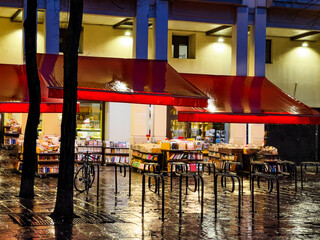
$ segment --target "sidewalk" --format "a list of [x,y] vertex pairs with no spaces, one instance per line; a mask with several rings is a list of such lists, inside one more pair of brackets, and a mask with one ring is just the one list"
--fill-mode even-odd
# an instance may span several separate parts
[[[118,194],[114,195],[114,167],[101,167],[100,192],[99,206],[97,206],[96,185],[91,189],[89,195],[74,193],[75,213],[81,217],[74,220],[73,224],[56,224],[47,216],[53,211],[55,200],[57,178],[35,179],[35,186],[36,197],[33,201],[21,200],[15,196],[19,194],[20,175],[11,172],[13,159],[8,157],[2,150],[0,157],[1,166],[0,177],[0,239],[109,239],[267,239],[320,239],[320,177],[308,177],[302,192],[298,181],[298,192],[294,192],[294,184],[285,180],[281,180],[280,210],[281,218],[277,221],[276,214],[276,192],[269,194],[265,191],[256,189],[255,200],[255,210],[254,217],[251,212],[251,195],[249,191],[249,181],[245,178],[242,214],[240,224],[237,218],[237,190],[235,193],[223,192],[219,184],[218,191],[218,216],[216,221],[214,215],[214,201],[212,176],[204,176],[205,192],[204,219],[202,225],[200,218],[200,205],[198,201],[198,194],[190,192],[188,196],[183,195],[183,212],[182,219],[179,219],[179,190],[177,178],[174,179],[174,191],[170,193],[170,179],[166,176],[165,209],[165,222],[161,222],[161,198],[148,190],[146,192],[145,213],[143,219],[141,213],[141,174],[132,172],[132,196],[128,198],[128,178],[123,178],[118,174]],[[19,219],[21,224],[28,224],[28,218],[32,214],[34,226],[20,226],[13,218]]]

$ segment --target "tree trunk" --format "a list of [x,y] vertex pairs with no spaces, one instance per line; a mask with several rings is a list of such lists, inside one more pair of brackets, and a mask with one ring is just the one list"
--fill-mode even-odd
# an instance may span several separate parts
[[74,166],[74,151],[76,131],[76,119],[77,97],[77,82],[78,60],[78,52],[80,36],[82,25],[83,0],[70,0],[70,16],[68,30],[67,28],[66,44],[64,48],[64,96],[63,113],[61,131],[61,145],[57,195],[55,208],[51,216],[56,219],[68,219],[73,218],[74,214],[73,201],[73,188]]
[[37,128],[39,123],[41,95],[39,78],[38,73],[36,57],[36,47],[37,13],[37,0],[27,0],[27,17],[24,22],[25,40],[25,48],[26,64],[27,80],[29,95],[29,112],[26,126],[24,142],[23,160],[23,164],[21,181],[19,197],[32,199],[34,196],[34,179],[36,167],[36,150]]

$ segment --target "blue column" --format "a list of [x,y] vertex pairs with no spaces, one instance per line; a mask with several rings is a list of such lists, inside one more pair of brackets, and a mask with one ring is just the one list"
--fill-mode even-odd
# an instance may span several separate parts
[[266,37],[266,9],[264,8],[256,8],[255,11],[253,27],[253,31],[252,31],[254,42],[254,75],[264,77],[265,75],[265,59]]
[[233,25],[232,40],[232,73],[239,76],[246,76],[247,74],[247,58],[248,52],[247,54],[248,46],[248,7],[238,7],[237,10],[236,23],[234,27]]
[[149,2],[148,0],[137,0],[137,4],[136,15],[134,19],[133,30],[133,36],[134,40],[133,49],[133,57],[137,58],[138,59],[148,59],[148,27]]
[[46,32],[46,53],[51,54],[59,54],[59,19],[60,5],[60,1],[58,0],[46,0],[46,18],[45,22]]
[[162,60],[167,60],[168,42],[168,1],[158,0],[156,0],[155,19],[154,25],[155,31],[154,29],[155,49],[155,59]]

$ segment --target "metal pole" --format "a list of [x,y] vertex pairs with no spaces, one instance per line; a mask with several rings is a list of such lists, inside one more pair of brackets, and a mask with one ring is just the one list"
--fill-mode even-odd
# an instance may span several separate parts
[[117,165],[115,162],[115,194],[117,194]]
[[144,208],[145,194],[145,175],[143,175],[142,178],[142,217],[144,217]]
[[217,181],[218,175],[216,175],[214,181],[214,188],[215,202],[215,218],[217,218]]
[[179,216],[181,219],[182,211],[182,175],[181,173],[179,180]]
[[318,144],[319,144],[318,133],[318,125],[316,125],[315,128],[316,128],[315,131],[315,160],[317,163],[318,159],[318,153],[319,149]]
[[280,197],[279,193],[280,195],[279,190],[279,181],[278,177],[275,177],[277,186],[277,218],[280,218]]
[[[204,200],[204,182],[203,177],[199,175],[200,180],[201,180],[201,223],[203,220],[203,216]],[[200,185],[199,183],[199,187],[200,188]],[[199,192],[200,190],[200,189],[199,189]]]
[[99,164],[95,165],[97,166],[97,175],[98,173],[97,178],[97,205],[99,205],[99,192],[100,178],[100,169]]
[[186,178],[186,195],[188,195],[188,176],[186,176],[185,180]]
[[129,198],[131,195],[131,172],[132,168],[129,164]]
[[241,182],[239,178],[240,177],[237,177],[239,185],[239,189],[238,202],[238,221],[240,221],[241,215],[241,189],[244,189],[242,188],[241,187]]
[[251,188],[252,202],[252,214],[254,214],[254,180],[255,176],[253,175],[251,178]]
[[301,175],[301,190],[303,190],[303,164],[300,165],[301,169],[300,168]]
[[295,177],[294,175],[295,179],[295,190],[297,193],[297,167],[298,166],[294,165],[294,171]]
[[162,188],[162,221],[164,221],[164,213],[165,199],[165,189],[164,178],[161,174]]
[[170,177],[171,191],[172,193],[172,183],[173,179],[172,181],[173,173],[173,166],[174,165],[170,164],[170,170],[171,172]]

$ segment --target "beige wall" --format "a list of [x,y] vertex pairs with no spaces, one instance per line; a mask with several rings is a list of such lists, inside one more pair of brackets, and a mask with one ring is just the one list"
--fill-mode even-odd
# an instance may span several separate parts
[[88,56],[106,57],[125,58],[132,58],[132,46],[133,42],[132,40],[132,36],[125,36],[125,32],[128,30],[115,29],[111,26],[89,25],[84,25],[83,46],[83,54],[81,55]]
[[46,52],[45,47],[45,24],[38,24],[37,39],[37,52],[40,53],[44,53]]
[[[23,30],[21,22],[11,22],[9,18],[0,18],[0,63],[5,64],[23,64]],[[45,28],[44,24],[38,24],[37,45],[37,53],[45,53]]]
[[61,113],[43,113],[42,116],[42,123],[43,135],[55,135],[60,136],[61,134]]
[[0,18],[0,53],[1,51],[0,58],[0,63],[5,64],[20,64],[23,62],[22,53],[22,23],[16,22],[11,22],[9,18]]
[[272,64],[266,64],[266,77],[291,96],[293,96],[295,83],[297,83],[296,98],[311,107],[320,107],[320,70],[319,66],[320,60],[320,49],[318,43],[309,43],[309,47],[301,47],[302,42],[298,41],[291,41],[287,38],[272,38]]
[[[168,61],[178,72],[183,73],[197,73],[206,74],[227,75],[231,75],[231,56],[232,52],[231,45],[231,38],[224,38],[224,43],[218,43],[218,37],[208,36],[204,33],[196,32],[181,32],[169,31],[168,36]],[[191,36],[195,35],[195,59],[178,59],[172,57],[172,34],[177,35],[187,35]]]
[[153,117],[154,130],[153,135],[155,136],[154,140],[165,140],[166,136],[167,114],[167,106],[157,106],[157,104],[154,108],[154,119]]
[[148,120],[148,105],[140,104],[132,104],[131,119],[131,132],[130,143],[137,143],[146,142],[147,140],[146,136],[147,132]]

